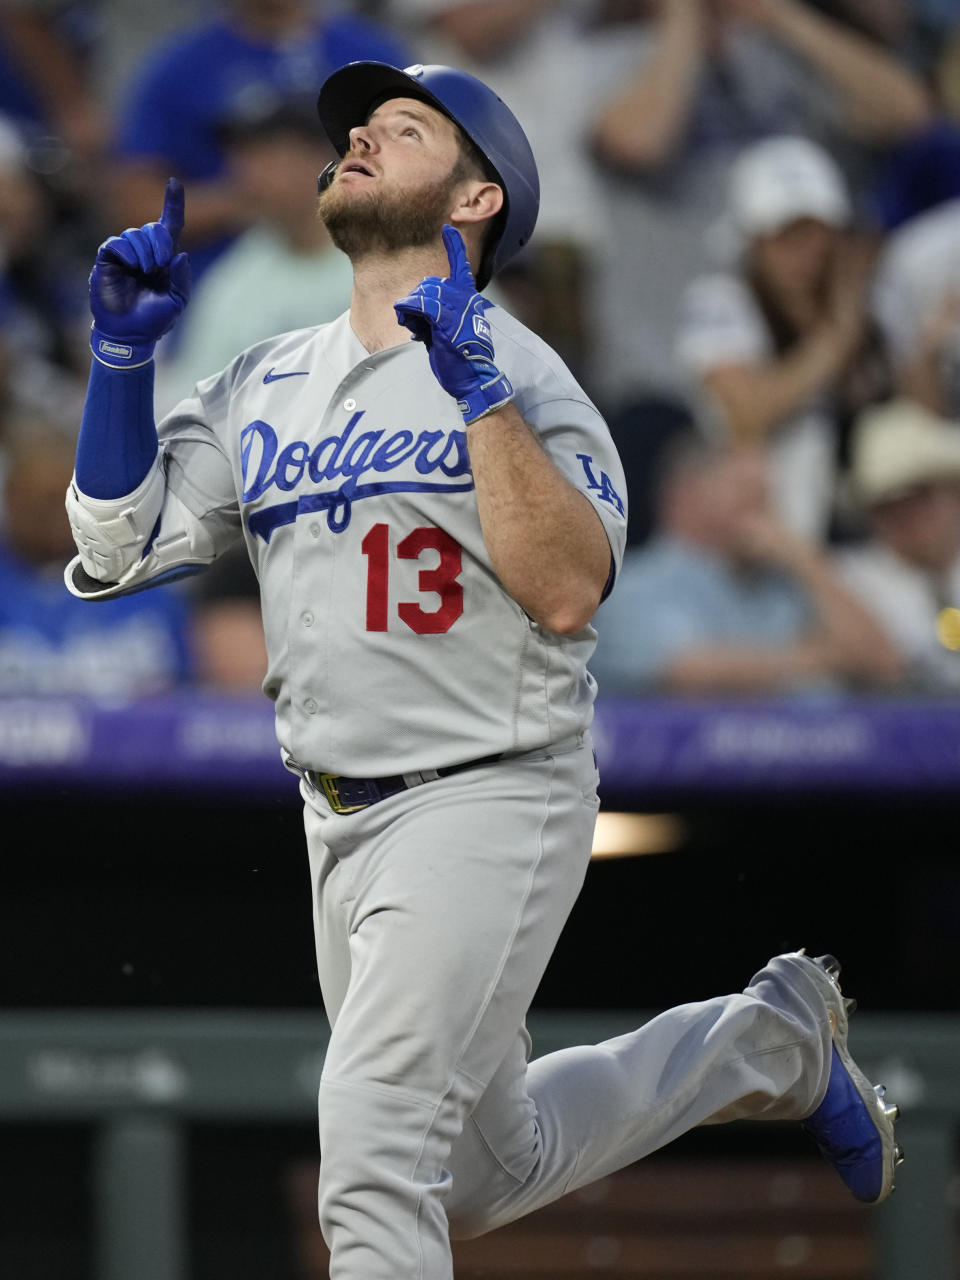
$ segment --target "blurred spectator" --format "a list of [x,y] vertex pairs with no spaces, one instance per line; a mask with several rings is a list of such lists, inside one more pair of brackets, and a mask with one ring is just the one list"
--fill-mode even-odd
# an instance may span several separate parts
[[810,5],[826,16],[845,23],[892,49],[902,50],[909,41],[911,26],[911,5],[904,0],[807,0]]
[[960,197],[960,123],[939,116],[922,130],[891,150],[879,169],[876,180],[867,196],[866,213],[881,234],[890,232],[923,212]]
[[63,207],[63,214],[76,228],[90,231],[87,260],[114,221],[109,215],[108,160],[120,87],[149,46],[186,21],[196,22],[204,8],[211,8],[218,0],[164,0],[163,4],[144,5],[135,0],[2,0],[0,7],[0,110],[18,120],[29,136],[41,172]]
[[[955,120],[960,121],[960,20],[954,8],[952,19],[952,28],[942,41],[936,66],[936,83],[940,98],[947,113]],[[943,0],[947,4],[952,4],[954,0]]]
[[16,62],[21,82],[20,93],[33,100],[35,113],[70,145],[89,153],[83,139],[87,137],[98,150],[109,141],[109,119],[124,86],[147,52],[168,35],[215,12],[220,0],[166,0],[161,4],[146,5],[136,0],[3,0],[0,33]]
[[0,331],[4,355],[0,392],[11,399],[49,405],[52,411],[62,401],[77,396],[76,379],[85,374],[89,364],[87,286],[88,263],[82,265],[58,227],[46,188],[29,163],[29,149],[20,131],[9,121],[0,116]]
[[855,411],[890,394],[890,373],[876,327],[871,323],[866,295],[872,253],[866,244],[846,234],[853,212],[841,172],[824,150],[804,137],[768,138],[745,150],[733,166],[724,228],[735,270],[696,279],[685,294],[677,342],[679,358],[705,396],[704,412],[722,433],[737,441],[765,442],[771,457],[775,512],[788,526],[808,538],[823,539],[829,533],[840,451]]
[[669,397],[656,401],[649,399],[640,406],[627,404],[607,415],[608,424],[628,481],[629,503],[628,546],[638,546],[647,541],[655,531],[657,521],[658,487],[661,456],[674,442],[683,438],[693,427],[692,407]]
[[605,189],[615,229],[594,297],[593,322],[601,335],[599,376],[606,395],[621,403],[672,394],[683,398],[687,387],[671,341],[679,320],[678,302],[688,281],[709,266],[708,228],[719,213],[731,163],[743,147],[763,137],[787,134],[807,136],[827,146],[859,192],[872,175],[877,153],[924,128],[932,117],[931,97],[921,80],[879,45],[795,0],[652,0],[652,19],[621,26],[619,43],[608,45],[605,105],[596,116],[593,132],[595,154],[605,167]]
[[855,490],[867,513],[872,537],[863,545],[838,552],[837,567],[845,582],[899,649],[910,687],[929,692],[960,692],[960,426],[931,414],[908,399],[900,399],[864,412],[858,423],[853,457]]
[[602,693],[754,694],[810,692],[893,682],[900,672],[894,650],[878,636],[875,622],[841,584],[819,547],[789,531],[775,516],[769,505],[766,456],[756,448],[739,446],[720,449],[690,437],[664,453],[659,530],[648,546],[628,551],[615,591],[597,614],[598,645],[591,667]]
[[951,27],[956,21],[956,0],[806,0],[816,9],[880,43],[927,78],[934,77],[939,52]]
[[878,259],[872,299],[873,311],[883,331],[900,391],[937,413],[960,418],[960,197],[943,203],[907,221],[888,236]]
[[929,122],[889,147],[879,166],[876,179],[868,191],[865,211],[883,233],[946,201],[960,198],[960,97],[953,83],[953,42],[960,52],[960,14],[956,0],[866,0],[829,0],[833,7],[852,12],[857,22],[906,59],[919,71],[929,86],[933,111]]
[[[206,272],[196,286],[180,326],[181,333],[172,359],[157,359],[156,409],[159,417],[193,389],[196,382],[223,369],[241,350],[284,331],[331,321],[348,309],[352,285],[350,260],[334,247],[316,212],[316,174],[334,155],[316,117],[315,94],[306,99],[280,100],[226,121],[221,131],[229,178],[252,223]],[[190,222],[192,195],[187,188],[187,218]]]
[[0,7],[0,109],[61,139],[66,145],[87,163],[99,157],[106,147],[109,127],[86,69],[86,59],[95,36],[90,5],[67,4],[65,0],[4,0]]
[[172,36],[149,56],[130,87],[126,103],[119,112],[117,174],[117,219],[121,225],[140,225],[157,217],[166,179],[172,174],[186,181],[190,203],[183,247],[189,250],[195,280],[251,218],[226,170],[219,128],[223,120],[278,94],[313,94],[333,68],[355,59],[372,58],[403,65],[413,61],[400,41],[387,29],[361,17],[341,12],[324,13],[323,7],[304,0],[224,0],[222,16]]
[[267,658],[260,603],[259,585],[244,544],[231,549],[201,573],[190,579],[187,588],[193,616],[192,627],[197,679],[202,684],[235,693],[252,692],[260,689],[267,670]]
[[63,584],[63,569],[74,549],[62,497],[72,473],[76,439],[48,419],[20,416],[4,422],[4,464],[0,513],[0,692],[7,694],[77,694],[120,698],[160,692],[187,680],[191,673],[188,611],[182,594],[172,585],[91,606],[73,598]]

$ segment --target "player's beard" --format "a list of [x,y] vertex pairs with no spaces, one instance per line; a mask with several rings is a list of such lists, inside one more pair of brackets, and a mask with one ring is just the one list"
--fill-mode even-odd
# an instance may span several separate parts
[[371,252],[387,252],[427,246],[438,240],[442,226],[448,220],[452,204],[453,189],[459,178],[453,173],[415,192],[401,191],[384,185],[378,179],[378,190],[371,192],[350,192],[334,183],[319,197],[317,211],[336,246],[354,261]]

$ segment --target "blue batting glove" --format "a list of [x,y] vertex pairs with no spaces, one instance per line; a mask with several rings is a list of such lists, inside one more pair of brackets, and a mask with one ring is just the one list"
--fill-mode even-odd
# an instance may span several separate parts
[[422,341],[428,349],[430,366],[442,388],[455,398],[465,423],[470,423],[513,400],[514,392],[509,380],[495,365],[491,328],[483,314],[492,304],[477,292],[460,232],[445,224],[442,235],[450,267],[450,277],[426,277],[412,293],[394,304],[399,323],[410,329],[415,340]]
[[177,251],[177,242],[184,225],[184,188],[176,178],[168,179],[160,220],[107,239],[99,248],[89,280],[91,309],[94,319],[90,342],[93,354],[102,363],[114,368],[135,368],[152,359],[155,342],[173,327],[190,296],[190,266],[187,253]]

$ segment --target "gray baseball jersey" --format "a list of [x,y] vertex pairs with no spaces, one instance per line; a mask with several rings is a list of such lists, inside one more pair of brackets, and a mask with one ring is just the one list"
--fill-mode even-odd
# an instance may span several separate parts
[[[173,410],[159,426],[167,485],[224,550],[242,530],[260,585],[269,663],[264,689],[276,704],[278,738],[286,753],[307,768],[353,776],[373,776],[440,768],[496,753],[521,752],[563,740],[589,725],[595,686],[585,667],[596,640],[592,627],[570,637],[543,631],[506,592],[493,571],[481,532],[462,420],[453,399],[437,384],[422,344],[410,341],[370,355],[355,337],[346,314],[330,324],[292,332],[250,348]],[[556,354],[508,313],[495,307],[488,312],[498,363],[516,389],[516,405],[563,474],[592,502],[605,527],[617,569],[622,555],[626,524],[624,477],[606,425]]]

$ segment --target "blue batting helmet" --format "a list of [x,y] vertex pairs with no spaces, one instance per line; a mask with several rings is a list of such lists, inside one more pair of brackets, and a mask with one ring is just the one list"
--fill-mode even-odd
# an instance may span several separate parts
[[[456,123],[483,156],[504,193],[504,207],[487,240],[483,258],[475,275],[479,289],[531,239],[539,209],[539,179],[535,159],[522,127],[508,107],[489,87],[472,75],[446,65],[413,65],[403,70],[374,60],[349,63],[330,75],[321,88],[317,105],[320,119],[337,153],[342,157],[349,148],[349,129],[365,122],[377,105],[391,97],[410,97],[426,101]],[[321,176],[321,187],[332,179],[332,171]]]

